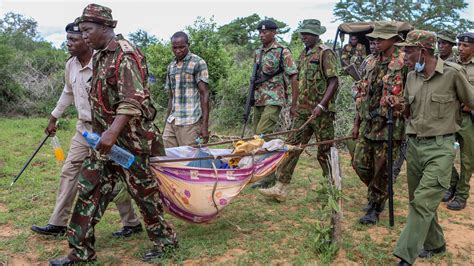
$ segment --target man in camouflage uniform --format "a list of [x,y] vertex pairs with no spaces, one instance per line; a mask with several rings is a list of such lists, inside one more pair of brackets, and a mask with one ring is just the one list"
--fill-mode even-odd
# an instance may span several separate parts
[[[393,254],[400,259],[399,265],[412,265],[418,257],[427,258],[446,252],[446,244],[442,228],[438,222],[437,211],[445,190],[449,187],[451,167],[455,158],[454,143],[455,139],[454,133],[459,130],[461,121],[459,111],[462,102],[470,107],[474,107],[474,89],[467,79],[466,72],[460,65],[442,60],[434,55],[436,40],[435,34],[427,31],[415,30],[408,33],[405,43],[397,44],[404,47],[405,63],[409,69],[415,69],[407,75],[404,97],[408,107],[397,107],[405,110],[404,114],[408,117],[406,128],[406,133],[408,137],[407,160],[407,178],[409,198],[409,211],[406,224],[401,233]],[[390,104],[399,105],[392,100]]]
[[[322,43],[319,36],[325,32],[326,28],[321,25],[319,20],[313,19],[303,20],[302,26],[299,32],[306,49],[301,53],[298,66],[299,80],[299,94],[297,110],[297,115],[294,121],[293,128],[299,128],[312,116],[313,120],[302,130],[290,135],[287,142],[292,145],[308,144],[313,134],[314,134],[317,141],[329,140],[334,138],[334,116],[336,111],[335,106],[335,96],[338,88],[337,67],[337,60],[333,51]],[[302,150],[291,152],[288,159],[277,169],[277,181],[274,187],[258,190],[262,195],[274,198],[279,201],[285,201],[288,193],[287,188],[291,180],[292,176]],[[328,178],[330,174],[329,166],[330,144],[326,145],[320,145],[318,149],[317,158],[322,169],[324,177]]]
[[[293,60],[290,50],[278,43],[275,38],[277,27],[276,23],[270,20],[264,20],[259,23],[257,27],[262,45],[255,53],[254,62],[259,64],[258,78],[255,82],[255,105],[253,119],[253,125],[255,134],[259,135],[272,133],[277,125],[282,107],[286,105],[287,101],[289,80],[291,81],[292,95],[290,114],[294,117],[295,113],[298,94],[297,67]],[[266,187],[274,181],[274,174],[256,183],[253,187]]]
[[[362,77],[364,76],[365,70],[367,66],[368,62],[372,62],[377,55],[377,53],[375,39],[367,37],[369,41],[370,54],[366,57],[360,66],[358,70],[359,76]],[[353,160],[355,148],[356,146],[356,140],[350,139],[351,140],[346,140],[345,143],[346,144],[351,157],[351,161]],[[352,95],[355,101],[357,94],[358,88],[357,83],[358,85],[357,80],[356,82],[352,88]]]
[[366,49],[365,45],[361,44],[358,40],[356,35],[350,35],[349,43],[345,45],[344,46],[342,50],[341,61],[342,59],[343,66],[347,66],[351,64],[355,64],[356,69],[359,69],[360,66],[366,56]]
[[[171,249],[177,245],[176,235],[171,225],[164,220],[162,203],[159,195],[158,184],[149,167],[149,156],[152,152],[152,145],[159,134],[153,124],[156,111],[151,101],[147,83],[148,74],[145,57],[120,35],[115,36],[114,29],[117,22],[112,18],[111,9],[91,3],[85,8],[82,16],[77,19],[85,41],[89,46],[98,51],[93,58],[93,72],[90,96],[92,111],[92,130],[101,135],[100,141],[90,155],[84,162],[79,179],[79,196],[68,229],[68,241],[72,251],[68,256],[50,261],[50,265],[67,265],[96,260],[94,228],[101,219],[111,199],[111,195],[115,184],[119,178],[123,181],[132,197],[139,207],[144,220],[149,238],[154,242],[154,248],[143,256],[144,261],[162,257],[166,249]],[[125,169],[106,158],[114,144],[121,146],[135,155],[135,161],[129,169]]]
[[440,58],[446,61],[452,62],[456,62],[456,57],[453,52],[453,46],[456,46],[456,39],[455,41],[456,35],[450,31],[444,30],[437,33],[437,39],[439,54]]
[[[69,105],[74,104],[78,114],[78,118],[76,126],[76,132],[72,139],[69,151],[65,162],[62,168],[60,178],[60,182],[54,210],[47,225],[43,227],[34,225],[30,229],[38,234],[47,235],[64,235],[67,230],[67,226],[71,212],[78,190],[78,178],[83,159],[89,154],[90,147],[82,135],[83,131],[91,131],[92,127],[91,122],[91,108],[88,97],[90,86],[89,81],[92,75],[92,60],[93,50],[84,42],[79,26],[75,23],[70,23],[66,26],[67,38],[67,47],[71,56],[66,63],[65,72],[65,86],[55,108],[52,112],[48,125],[44,132],[54,135],[57,129],[56,122],[62,115]],[[124,227],[120,230],[112,234],[116,237],[127,237],[133,234],[142,232],[143,230],[139,220],[133,209],[131,199],[116,204]]]
[[[470,186],[470,179],[474,170],[474,110],[464,105],[461,107],[462,115],[461,129],[456,134],[456,138],[460,145],[461,173],[459,174],[454,166],[453,167],[450,187],[443,197],[443,202],[447,202],[454,199],[446,205],[449,210],[461,210],[465,208],[467,200],[469,196]],[[459,57],[457,62],[466,69],[469,82],[474,86],[474,33],[470,32],[458,35],[459,49]]]
[[[383,211],[388,195],[387,149],[388,145],[388,130],[387,121],[389,104],[388,100],[392,98],[399,102],[403,102],[403,88],[406,71],[403,62],[403,53],[393,45],[401,39],[398,33],[395,23],[389,22],[377,22],[373,32],[366,36],[376,39],[378,55],[368,62],[363,76],[356,86],[356,105],[357,111],[353,129],[353,139],[358,139],[352,164],[361,181],[368,187],[368,200],[367,213],[359,219],[361,224],[375,224],[378,220],[379,213]],[[404,121],[399,110],[393,110],[393,158],[397,158],[400,143],[404,138]]]

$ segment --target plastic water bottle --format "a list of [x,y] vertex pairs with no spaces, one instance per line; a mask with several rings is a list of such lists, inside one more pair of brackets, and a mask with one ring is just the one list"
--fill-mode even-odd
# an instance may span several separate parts
[[[108,156],[110,160],[114,161],[115,162],[123,167],[127,169],[131,166],[135,159],[135,156],[128,151],[116,145],[113,145],[110,152]],[[84,131],[81,135],[85,138],[89,145],[95,149],[100,140],[100,136],[98,134],[91,132]]]
[[57,136],[55,134],[55,136],[51,138],[51,141],[53,148],[54,153],[57,161],[64,161],[65,157],[64,152],[59,142],[59,140]]
[[457,150],[460,148],[460,145],[458,141],[455,141],[454,144],[454,149]]

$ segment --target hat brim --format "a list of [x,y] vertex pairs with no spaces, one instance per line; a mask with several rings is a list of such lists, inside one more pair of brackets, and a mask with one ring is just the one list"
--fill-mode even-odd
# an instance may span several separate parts
[[305,28],[300,29],[295,32],[300,33],[307,33],[319,36],[320,35],[324,34],[326,32],[326,28],[323,26],[321,26],[319,31],[314,30]]
[[456,41],[455,40],[448,37],[442,35],[438,35],[437,38],[453,44],[456,45]]
[[401,43],[397,43],[393,44],[396,46],[403,47],[420,47],[420,48],[423,46],[416,45],[412,43],[402,42]]
[[393,37],[397,37],[402,40],[402,38],[399,34],[395,34],[381,33],[371,32],[373,33],[366,34],[366,38],[367,37],[375,39],[385,39],[385,40],[389,39]]
[[77,18],[75,22],[76,23],[78,24],[84,22],[90,22],[98,24],[101,24],[115,29],[117,22],[116,20],[107,20],[95,17],[87,16],[82,16],[78,18]]

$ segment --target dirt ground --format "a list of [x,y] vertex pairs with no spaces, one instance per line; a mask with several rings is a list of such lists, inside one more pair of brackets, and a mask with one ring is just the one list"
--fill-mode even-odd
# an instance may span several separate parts
[[[445,203],[441,203],[439,210],[439,216],[444,218],[440,219],[446,238],[448,252],[453,255],[448,258],[441,257],[435,264],[446,265],[474,265],[474,259],[473,249],[474,245],[474,202],[471,191],[471,196],[468,202],[467,208],[459,212],[447,210]],[[360,216],[361,212],[344,210],[343,235],[350,233],[350,237],[356,238],[360,236],[368,230],[372,240],[381,244],[386,240],[385,236],[393,234],[386,226],[374,226],[362,231],[353,231],[354,222]],[[238,264],[238,256],[245,254],[246,250],[237,248],[231,249],[222,255],[182,261],[182,265],[234,264]],[[47,239],[33,234],[28,237],[26,244],[34,247],[42,244],[45,250],[60,249],[62,255],[68,252],[67,245],[64,244],[65,240],[58,241],[53,239]],[[26,255],[10,255],[6,265],[47,265],[45,258],[39,258],[39,254],[34,253]],[[331,265],[357,265],[359,264],[346,257],[348,250],[341,248]],[[12,225],[8,224],[0,227],[0,238],[14,238],[21,233],[19,229],[15,229]],[[116,265],[149,265],[133,257],[121,257],[120,262]],[[279,259],[270,261],[275,265],[291,265],[291,260]],[[396,209],[396,217],[405,217],[407,213],[406,209]],[[416,265],[433,265],[433,262],[421,260],[417,260]],[[0,213],[9,211],[7,206],[0,204]],[[267,230],[278,230],[278,226],[267,225]],[[381,218],[387,220],[389,215],[385,211]],[[107,256],[107,253],[98,251],[98,256]],[[390,245],[394,247],[396,239],[392,237],[393,241]],[[471,179],[471,186],[474,187],[474,179]],[[130,240],[138,243],[140,240]],[[307,262],[312,264],[318,262]],[[0,266],[5,264],[0,262]]]

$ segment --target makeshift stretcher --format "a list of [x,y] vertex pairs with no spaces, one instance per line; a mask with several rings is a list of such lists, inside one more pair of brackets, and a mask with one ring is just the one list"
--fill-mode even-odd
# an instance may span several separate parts
[[[186,146],[166,149],[167,157],[156,157],[151,159],[151,168],[158,180],[160,186],[161,198],[167,210],[176,217],[192,223],[201,223],[210,221],[237,196],[248,183],[253,183],[274,172],[287,156],[287,149],[276,150],[270,152],[246,154],[241,156],[252,161],[247,167],[237,168],[218,169],[215,162],[220,158],[233,155],[231,149],[194,148]],[[190,159],[204,153],[212,155],[206,160],[211,160],[213,168],[203,168],[188,166]],[[160,160],[171,161],[161,164]]]
[[[231,203],[234,198],[242,191],[247,184],[255,182],[273,173],[286,158],[291,150],[298,149],[303,149],[308,146],[313,146],[347,140],[349,136],[337,139],[302,145],[296,147],[287,145],[277,149],[270,150],[262,149],[251,152],[232,154],[233,149],[213,149],[206,147],[193,147],[187,146],[166,149],[166,156],[151,158],[151,168],[160,185],[160,196],[166,210],[176,217],[191,223],[204,223],[215,219],[222,210]],[[217,167],[218,160],[226,158],[241,158],[248,163],[242,167],[221,169]],[[208,168],[189,166],[191,162],[197,160],[209,160],[212,166]]]

